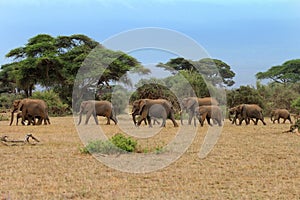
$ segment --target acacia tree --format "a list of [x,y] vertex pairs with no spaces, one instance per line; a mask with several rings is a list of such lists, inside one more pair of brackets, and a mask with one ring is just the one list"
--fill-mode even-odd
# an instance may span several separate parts
[[300,59],[296,59],[294,60],[290,60],[283,63],[282,65],[274,66],[269,69],[265,72],[260,72],[256,74],[256,78],[259,80],[267,79],[271,79],[274,82],[284,84],[289,83],[293,83],[300,82]]
[[183,58],[179,57],[180,58],[170,59],[166,64],[160,63],[156,66],[164,68],[170,71],[174,74],[178,73],[180,71],[188,71],[198,74],[201,80],[202,78],[203,82],[205,82],[203,78],[204,77],[206,81],[210,82],[212,85],[217,86],[231,86],[235,83],[233,80],[233,76],[234,78],[235,74],[231,69],[229,65],[224,62],[220,60],[216,59],[205,58],[197,61],[187,60]]
[[12,50],[5,56],[13,61],[12,62],[1,66],[0,77],[0,84],[6,87],[6,92],[13,91],[20,92],[22,90],[26,97],[30,97],[37,84],[48,89],[52,89],[57,92],[62,100],[70,105],[72,101],[72,92],[75,79],[78,71],[82,64],[88,56],[99,56],[92,54],[92,50],[96,48],[100,49],[103,55],[100,60],[97,58],[93,64],[98,68],[99,64],[108,63],[109,66],[100,78],[98,77],[96,86],[101,89],[100,85],[109,85],[110,81],[116,81],[125,73],[133,68],[142,68],[138,61],[131,57],[121,52],[116,52],[106,49],[97,42],[84,35],[77,34],[69,36],[61,36],[55,37],[45,34],[40,34],[28,40],[28,42],[23,46]]

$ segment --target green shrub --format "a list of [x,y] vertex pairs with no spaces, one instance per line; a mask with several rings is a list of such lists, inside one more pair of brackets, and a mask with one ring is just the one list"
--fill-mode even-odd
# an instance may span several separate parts
[[9,119],[8,115],[0,114],[0,121],[9,121],[10,117]]
[[112,143],[111,141],[107,140],[108,141],[96,140],[96,141],[92,141],[88,143],[85,147],[84,147],[79,150],[83,153],[98,153],[109,154],[120,153],[123,151]]
[[129,137],[128,138],[124,136],[121,134],[117,134],[110,139],[106,141],[98,140],[89,142],[86,146],[80,149],[81,153],[93,153],[112,154],[119,153],[132,152],[136,149],[137,141],[136,141]]
[[4,94],[0,94],[0,108],[4,110],[6,109],[10,109],[12,106],[13,101],[17,99],[21,99],[24,98],[20,95],[13,94],[3,93]]
[[111,142],[119,148],[128,152],[132,152],[136,149],[137,141],[133,139],[130,137],[125,137],[125,136],[121,134],[117,134],[113,136],[110,140]]

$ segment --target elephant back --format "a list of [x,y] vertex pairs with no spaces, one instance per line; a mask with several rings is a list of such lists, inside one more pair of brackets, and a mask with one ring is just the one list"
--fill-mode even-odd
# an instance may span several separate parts
[[208,105],[219,105],[219,103],[215,98],[211,97],[205,97],[203,98],[198,98],[198,102],[199,106]]
[[262,118],[263,116],[262,112],[262,108],[256,104],[244,104],[243,103],[241,112],[243,116],[247,117]]

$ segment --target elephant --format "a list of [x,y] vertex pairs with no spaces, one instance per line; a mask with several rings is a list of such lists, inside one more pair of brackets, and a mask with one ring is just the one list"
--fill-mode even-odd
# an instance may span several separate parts
[[[270,118],[273,123],[275,123],[276,119],[277,120],[279,124],[280,122],[280,118],[283,118],[284,119],[283,123],[285,123],[286,120],[289,120],[291,125],[292,123],[292,122],[290,114],[288,110],[284,109],[276,109],[271,111],[271,116]],[[274,116],[274,120],[273,118]]]
[[[139,116],[140,118],[139,110],[136,109],[135,112],[130,113],[131,116],[132,114],[132,118],[135,126],[137,126],[136,117],[137,116]],[[158,118],[152,117],[151,120],[153,120],[153,124],[154,126],[157,122],[158,125],[160,125],[160,122],[156,119]],[[147,119],[142,120],[144,121],[145,125],[147,125],[148,124],[146,120]]]
[[[41,125],[43,120],[44,120],[44,125],[47,125],[47,120],[50,125],[50,121],[48,115],[48,108],[45,102],[45,101],[38,99],[31,99],[25,98],[27,99],[18,100],[14,100],[13,105],[13,109],[11,115],[11,120],[10,124],[11,126],[14,118],[14,112],[17,112],[15,111],[20,110],[22,114],[22,122],[23,122],[28,119],[28,124],[29,126],[32,122],[33,125]],[[39,118],[38,123],[35,122],[34,118]]]
[[247,126],[250,122],[251,117],[252,118],[256,119],[256,122],[255,120],[254,125],[257,125],[259,119],[260,120],[261,120],[264,126],[265,125],[267,124],[264,121],[263,113],[262,112],[262,108],[256,104],[243,104],[238,107],[241,108],[241,119],[239,123],[240,126],[243,120],[245,120]]
[[85,124],[87,124],[92,114],[97,125],[99,124],[98,121],[97,116],[103,116],[107,118],[107,123],[105,124],[109,125],[110,123],[110,118],[116,125],[118,122],[118,121],[115,115],[114,109],[112,103],[108,101],[103,101],[90,100],[86,101],[83,101],[80,106],[79,117],[79,119],[78,126],[81,122],[82,118],[82,114],[86,113],[86,119]]
[[221,126],[222,126],[222,118],[223,120],[222,112],[219,106],[211,105],[207,106],[202,106],[196,107],[194,111],[195,115],[194,122],[194,126],[196,126],[196,117],[201,125],[202,127],[206,118],[209,125],[212,126],[211,122],[210,124],[210,119],[212,119],[217,122],[218,125]]
[[[193,117],[194,115],[195,108],[200,106],[207,105],[219,105],[218,101],[215,99],[211,97],[197,98],[199,97],[188,97],[183,99],[181,104],[182,104],[183,109],[185,109],[189,116],[188,120],[188,124],[190,125]],[[181,117],[181,124],[183,124],[182,117],[183,112],[181,111],[180,115]]]
[[[166,123],[166,119],[170,119],[173,123],[174,127],[178,127],[178,125],[176,121],[175,122],[174,111],[172,104],[167,100],[163,99],[140,99],[133,102],[132,113],[139,113],[140,117],[140,118],[137,123],[137,126],[140,126],[141,122],[146,119],[147,119],[149,127],[152,127],[151,121],[151,117],[159,118],[163,118],[163,123],[162,121],[161,127],[165,127]],[[133,114],[133,121],[135,121],[135,117]]]
[[[29,121],[30,119],[31,121],[32,122],[30,123],[35,124],[35,119],[31,118],[33,117],[31,116],[26,115],[25,118],[25,120],[20,122],[22,123],[20,124],[25,125],[25,122],[26,120],[28,125]],[[18,125],[19,118],[20,120],[22,117],[22,112],[18,112],[17,115],[17,120],[16,125]],[[46,121],[49,123],[47,124],[51,124],[48,116],[47,116]],[[40,116],[36,116],[36,117],[39,121],[41,118]]]
[[[238,110],[238,106],[234,106],[236,107],[229,108],[228,113],[229,120],[233,123],[231,124],[237,124],[236,120],[241,117],[241,113],[238,112],[239,108]],[[233,120],[231,117],[233,114]]]
[[[233,123],[231,124],[241,125],[243,120],[247,121],[242,117],[242,112],[243,104],[240,104],[240,105],[230,108],[228,112],[229,118],[229,120]],[[246,120],[252,120],[255,125],[256,120],[255,122],[253,118],[249,118]],[[233,119],[232,120],[231,115],[233,115]],[[239,123],[237,123],[237,118],[239,121]]]

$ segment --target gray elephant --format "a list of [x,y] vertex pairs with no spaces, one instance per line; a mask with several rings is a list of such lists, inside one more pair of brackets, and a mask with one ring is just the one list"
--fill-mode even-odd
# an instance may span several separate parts
[[[46,126],[48,121],[50,125],[50,123],[48,115],[48,108],[45,102],[45,101],[38,99],[24,99],[20,100],[15,100],[13,103],[13,109],[11,115],[11,120],[10,125],[12,125],[14,117],[14,112],[17,112],[15,111],[20,110],[22,114],[22,122],[23,122],[28,119],[28,124],[29,126],[32,122],[33,125],[41,125],[43,120],[44,120],[44,123]],[[34,118],[39,118],[38,123],[35,122]]]
[[[242,109],[244,104],[240,104],[240,105],[233,107],[228,110],[229,119],[232,123],[233,124],[237,125],[241,125],[244,120],[245,120],[246,123],[246,121],[242,116]],[[255,124],[256,120],[255,122],[253,118],[249,118],[246,120],[250,120]],[[230,117],[233,115],[233,118]],[[236,121],[239,120],[239,123]]]
[[132,109],[132,113],[139,113],[140,117],[140,118],[137,123],[137,126],[140,126],[141,122],[146,119],[147,119],[150,128],[151,127],[152,127],[151,121],[151,117],[159,118],[163,118],[163,123],[162,121],[161,127],[165,127],[166,121],[166,119],[170,119],[173,123],[174,127],[178,127],[178,125],[176,121],[175,122],[174,111],[172,104],[167,100],[163,99],[154,99],[156,100],[150,99],[142,99],[134,101]]
[[243,120],[245,120],[247,126],[250,122],[250,119],[253,118],[255,119],[254,125],[258,125],[257,124],[259,120],[264,124],[262,125],[266,125],[266,123],[264,121],[264,117],[262,112],[262,108],[256,104],[243,104],[238,108],[241,108],[241,119],[239,123],[240,126]]
[[286,120],[289,120],[292,125],[292,123],[291,116],[289,111],[285,109],[276,109],[271,111],[271,116],[270,118],[273,123],[275,123],[276,119],[279,124],[280,122],[280,118],[283,118],[284,121],[283,122],[284,124]]
[[[189,116],[188,120],[188,124],[190,125],[193,117],[194,115],[195,108],[200,106],[209,105],[219,105],[218,101],[215,99],[211,97],[197,98],[199,97],[187,97],[189,98],[184,98],[181,103],[183,111],[185,109]],[[182,116],[183,112],[181,110],[181,124],[183,124]]]
[[212,105],[208,106],[202,106],[196,107],[194,111],[195,115],[194,122],[194,126],[196,126],[196,117],[201,125],[202,127],[206,118],[209,125],[212,126],[211,122],[210,124],[210,119],[211,119],[216,122],[220,126],[222,126],[222,121],[223,117],[222,115],[222,111],[219,106]]
[[[132,118],[135,126],[137,126],[136,116],[138,116],[138,120],[139,120],[141,116],[140,117],[139,109],[136,109],[135,107],[135,110],[133,105],[132,112],[129,114],[132,115]],[[153,120],[153,124],[154,126],[157,122],[158,125],[160,125],[160,123],[157,119],[156,117],[151,117],[152,122]],[[136,101],[132,104],[135,105],[139,106],[138,105],[138,103],[137,103],[138,101]],[[146,119],[143,120],[145,124],[146,125],[148,124]]]
[[107,123],[105,124],[109,125],[110,123],[110,119],[116,124],[118,123],[117,118],[116,118],[113,106],[110,101],[103,101],[89,100],[87,101],[83,101],[80,106],[79,117],[79,119],[78,126],[81,122],[82,118],[82,114],[86,113],[86,119],[85,124],[88,124],[88,122],[91,116],[93,115],[95,122],[98,126],[99,123],[98,122],[97,116],[103,116],[107,118]]

